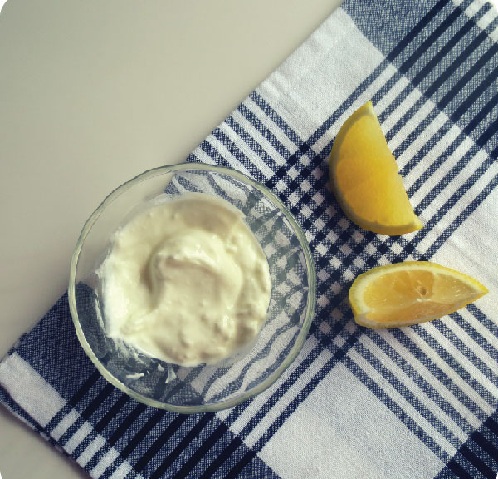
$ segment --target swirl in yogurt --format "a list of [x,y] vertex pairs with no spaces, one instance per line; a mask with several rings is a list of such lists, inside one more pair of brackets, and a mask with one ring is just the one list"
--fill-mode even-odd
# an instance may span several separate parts
[[202,194],[191,194],[178,199],[161,202],[150,207],[135,216],[114,234],[109,253],[99,269],[102,286],[106,329],[108,336],[122,340],[150,356],[172,363],[188,366],[215,362],[230,356],[254,340],[266,318],[271,294],[271,280],[267,259],[258,241],[244,220],[242,213],[224,200]]

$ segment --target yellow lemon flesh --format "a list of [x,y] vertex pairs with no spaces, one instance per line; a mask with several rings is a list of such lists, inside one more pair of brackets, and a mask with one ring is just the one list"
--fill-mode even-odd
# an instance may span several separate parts
[[436,319],[453,312],[473,302],[488,292],[487,288],[473,278],[458,271],[428,261],[406,261],[406,262],[376,267],[358,276],[349,290],[349,301],[353,311],[355,320],[359,325],[371,328],[387,328],[407,326]]
[[399,235],[415,231],[422,227],[422,223],[414,212],[398,171],[396,161],[390,150],[378,120],[374,112],[372,103],[369,101],[352,114],[342,126],[334,142],[329,158],[329,164],[332,187],[339,204],[349,218],[361,228],[380,234]]

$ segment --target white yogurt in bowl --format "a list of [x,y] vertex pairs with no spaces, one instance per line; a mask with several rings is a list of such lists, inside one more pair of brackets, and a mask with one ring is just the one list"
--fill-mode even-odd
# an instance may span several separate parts
[[295,358],[304,344],[314,313],[316,297],[316,278],[312,255],[304,233],[286,206],[263,185],[232,169],[199,163],[186,163],[149,170],[122,184],[106,197],[84,224],[72,256],[68,294],[69,305],[77,336],[85,352],[106,380],[131,397],[148,405],[181,413],[216,411],[232,407],[262,392],[276,381]]
[[152,357],[171,363],[188,366],[219,361],[235,354],[254,340],[266,318],[271,295],[271,280],[267,259],[258,241],[244,220],[241,212],[224,200],[204,194],[191,193],[180,198],[156,203],[139,212],[113,234],[109,251],[98,271],[102,286],[106,332],[109,337],[122,340],[130,346]]

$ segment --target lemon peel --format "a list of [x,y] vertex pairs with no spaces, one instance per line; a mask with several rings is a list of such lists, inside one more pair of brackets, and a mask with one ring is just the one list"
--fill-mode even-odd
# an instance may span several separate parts
[[368,101],[345,121],[335,139],[329,158],[329,168],[332,187],[339,204],[347,216],[356,224],[362,228],[379,234],[398,235],[409,233],[422,228],[422,222],[415,214],[410,202],[401,177],[398,173],[396,161],[389,148],[385,137],[373,108],[372,102]]

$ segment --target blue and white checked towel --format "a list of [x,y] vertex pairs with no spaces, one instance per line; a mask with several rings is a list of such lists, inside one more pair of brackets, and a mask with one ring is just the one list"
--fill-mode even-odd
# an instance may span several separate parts
[[[308,340],[298,358],[275,385],[256,398],[224,412],[184,416],[150,408],[131,400],[103,380],[78,345],[65,295],[30,333],[25,334],[0,364],[0,400],[56,447],[75,459],[94,478],[319,478],[354,479],[496,478],[498,471],[498,320],[497,305],[498,211],[498,14],[487,1],[347,0],[319,29],[237,108],[192,154],[188,160],[231,166],[268,185],[284,200],[305,230],[316,261],[318,278],[317,311]],[[345,218],[328,189],[327,156],[339,127],[355,108],[372,98],[414,207],[426,226],[421,231],[400,237],[384,237],[360,230]],[[491,292],[476,304],[435,322],[400,330],[372,331],[355,326],[345,298],[354,276],[374,266],[407,259],[428,259],[467,272],[486,284]]]

